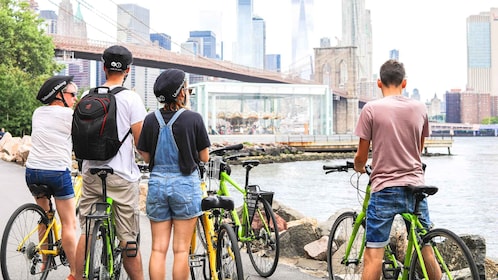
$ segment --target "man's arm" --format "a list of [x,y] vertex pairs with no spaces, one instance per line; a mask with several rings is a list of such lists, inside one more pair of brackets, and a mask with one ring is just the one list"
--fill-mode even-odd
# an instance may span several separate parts
[[371,141],[360,138],[357,151],[355,155],[354,162],[354,167],[355,171],[362,173],[365,173],[365,166],[367,162],[370,148],[370,142]]

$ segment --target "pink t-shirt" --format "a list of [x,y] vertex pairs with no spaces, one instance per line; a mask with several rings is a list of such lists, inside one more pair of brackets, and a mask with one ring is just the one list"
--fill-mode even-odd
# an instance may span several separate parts
[[422,102],[405,97],[401,95],[395,95],[368,102],[362,109],[355,132],[357,136],[372,143],[372,158],[371,191],[376,192],[388,187],[413,185],[414,186],[424,185],[424,177],[420,154],[422,137],[429,137],[428,121],[426,107]]

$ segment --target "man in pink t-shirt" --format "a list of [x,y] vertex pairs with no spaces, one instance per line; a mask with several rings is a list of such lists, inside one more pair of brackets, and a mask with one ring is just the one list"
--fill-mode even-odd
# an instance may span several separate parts
[[[388,244],[391,227],[395,215],[404,212],[413,212],[414,206],[413,195],[405,186],[419,186],[424,185],[424,176],[420,154],[424,146],[425,137],[429,137],[428,120],[426,108],[422,102],[408,98],[402,95],[402,91],[406,87],[405,70],[403,64],[395,60],[389,60],[380,67],[380,78],[377,83],[383,94],[383,98],[369,102],[362,109],[355,133],[360,138],[358,148],[354,161],[354,169],[364,174],[371,143],[372,147],[372,172],[370,176],[372,193],[367,210],[366,235],[367,246],[364,257],[365,266],[362,279],[373,279],[377,280],[381,277],[382,262],[384,255],[384,247]],[[427,264],[432,261],[434,270],[428,271],[431,279],[441,279],[441,273],[433,255],[432,249],[428,246],[424,246],[423,251]],[[427,202],[425,198],[420,204],[421,215],[420,220],[426,229],[431,227]]]

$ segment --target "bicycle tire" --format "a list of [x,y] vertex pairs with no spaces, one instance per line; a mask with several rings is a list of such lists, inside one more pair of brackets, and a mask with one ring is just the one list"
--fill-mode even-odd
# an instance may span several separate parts
[[345,254],[349,239],[352,234],[354,225],[357,215],[355,212],[349,211],[350,212],[345,212],[338,216],[333,225],[330,232],[327,249],[327,267],[330,280],[341,279],[345,280],[350,279],[360,279],[363,272],[364,265],[363,262],[363,254],[361,253],[364,249],[365,225],[363,220],[353,241],[350,253],[347,261],[345,261]]
[[[461,238],[450,230],[444,229],[432,229],[422,239],[423,244],[429,244],[440,253],[441,259],[436,257],[440,267],[442,267],[441,260],[443,261],[448,268],[449,275],[442,269],[442,279],[471,279],[476,280],[480,279],[477,267],[469,249]],[[412,260],[410,266],[409,279],[424,279],[420,267],[419,260],[415,250],[412,256]]]
[[216,263],[218,274],[219,280],[229,279],[236,280],[244,280],[242,262],[240,254],[240,250],[238,246],[238,242],[237,237],[231,225],[227,224],[222,224],[219,229],[218,236],[216,255]]
[[[246,242],[247,252],[253,266],[259,275],[263,277],[269,277],[274,273],[277,267],[279,258],[279,234],[276,217],[271,206],[268,201],[260,198],[257,202],[252,221],[251,227],[251,231],[254,235],[254,240]],[[268,225],[269,231],[264,227],[261,220],[264,220],[264,224]]]
[[89,256],[87,260],[89,263],[88,268],[88,272],[87,279],[98,279],[102,280],[106,279],[110,279],[110,277],[107,264],[108,260],[107,247],[107,237],[106,233],[107,231],[102,220],[97,220],[93,226],[92,234],[90,239]]
[[[38,204],[29,203],[21,206],[16,209],[9,219],[3,232],[1,248],[0,250],[2,275],[4,280],[27,279],[46,279],[51,269],[54,268],[55,261],[53,255],[47,255],[43,256],[35,249],[39,242],[39,238],[36,229],[40,225],[44,225],[47,229],[49,220],[44,211]],[[52,229],[48,236],[46,245],[46,249],[52,250],[54,245]],[[16,250],[23,240],[25,240],[24,244],[20,250]],[[47,268],[42,271],[42,267]]]
[[196,243],[195,248],[191,248],[190,252],[189,261],[191,278],[192,280],[201,279],[210,280],[209,258],[207,254],[207,245],[205,233],[202,218],[200,215],[196,224],[196,230],[195,235]]

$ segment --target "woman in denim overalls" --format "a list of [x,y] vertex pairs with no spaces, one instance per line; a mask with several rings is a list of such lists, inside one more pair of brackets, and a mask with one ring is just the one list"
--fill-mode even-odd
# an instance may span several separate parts
[[207,162],[209,158],[209,149],[210,144],[206,128],[200,114],[186,109],[186,105],[190,94],[183,71],[176,69],[167,69],[157,79],[154,86],[154,92],[159,102],[164,103],[164,107],[148,114],[145,119],[138,145],[138,149],[145,161],[149,163],[150,175],[146,206],[147,215],[151,222],[152,242],[152,251],[149,263],[149,271],[150,279],[166,279],[165,260],[169,245],[172,229],[173,231],[173,250],[174,254],[173,273],[173,279],[189,279],[189,273],[188,256],[191,239],[198,216],[202,214],[201,207],[201,195],[199,174],[197,166],[200,161]]

